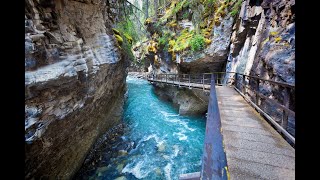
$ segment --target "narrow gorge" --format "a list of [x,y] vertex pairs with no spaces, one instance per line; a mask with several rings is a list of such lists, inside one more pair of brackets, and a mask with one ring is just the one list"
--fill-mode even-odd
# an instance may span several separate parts
[[[210,97],[210,89],[205,89],[205,73],[220,72],[221,84],[235,85],[234,73],[262,78],[258,91],[266,97],[285,104],[285,98],[289,101],[286,105],[290,111],[295,112],[295,90],[274,86],[272,81],[291,85],[295,83],[295,0],[289,0],[100,0],[25,0],[25,179],[114,179],[118,180],[135,179],[179,179],[180,175],[201,171],[206,131],[206,122]],[[282,123],[283,111],[278,106],[274,106],[265,98],[260,98],[259,107],[278,123]],[[295,137],[295,117],[289,113],[286,131]],[[148,81],[160,77],[166,81],[189,82],[189,87]],[[191,88],[190,75],[197,76],[202,84],[201,88]],[[248,98],[254,101],[256,95],[248,90]],[[247,86],[256,86],[255,82],[247,80]],[[210,79],[206,84],[210,87]]]

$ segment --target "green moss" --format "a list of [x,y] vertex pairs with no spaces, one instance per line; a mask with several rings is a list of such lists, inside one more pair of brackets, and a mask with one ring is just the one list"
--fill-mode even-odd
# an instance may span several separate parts
[[154,41],[152,39],[149,43],[148,50],[148,52],[156,53],[157,51],[157,43]]
[[206,43],[205,38],[200,34],[195,35],[190,41],[191,49],[193,51],[198,51],[204,48]]
[[276,39],[275,37],[275,43],[279,43],[282,39],[281,37],[277,37]]
[[112,28],[112,29],[115,34],[120,36],[121,35],[119,30],[118,30],[114,28]]
[[278,32],[274,31],[273,31],[269,33],[271,34],[269,35],[274,36],[278,34]]
[[130,44],[132,44],[133,40],[131,36],[129,34],[125,33],[124,34],[125,37],[129,43]]
[[188,19],[189,15],[189,12],[186,11],[182,16],[182,19]]
[[177,25],[176,21],[174,20],[172,21],[167,24],[167,26],[172,27],[176,27]]
[[[237,0],[237,1],[233,6],[230,13],[231,16],[235,16],[238,15],[239,12],[242,4],[242,0]],[[236,0],[233,0],[234,3]]]
[[146,19],[144,24],[146,25],[152,22],[152,19],[150,18],[148,18]]
[[186,49],[190,47],[190,40],[191,40],[193,35],[193,31],[190,31],[189,33],[188,29],[184,29],[181,33],[179,37],[177,39],[173,48],[173,51],[178,52]]
[[269,37],[265,39],[262,43],[262,45],[263,45],[269,41]]
[[121,44],[122,46],[123,41],[122,37],[120,35],[116,34],[115,35],[116,39],[120,46]]
[[165,15],[163,16],[159,19],[159,23],[162,23],[167,22],[168,19],[172,17],[177,13],[184,7],[187,7],[190,3],[190,1],[188,0],[176,1],[178,0],[173,0],[171,3],[170,7],[165,11]]

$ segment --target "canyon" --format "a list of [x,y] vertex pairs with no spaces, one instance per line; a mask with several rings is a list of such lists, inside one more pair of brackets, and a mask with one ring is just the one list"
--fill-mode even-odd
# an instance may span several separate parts
[[[133,106],[129,104],[127,81],[128,74],[140,78],[140,80],[129,80],[136,96],[145,101],[144,96],[159,102],[153,93],[163,100],[169,101],[176,110],[168,110],[167,104],[158,103],[169,112],[158,116],[176,125],[184,128],[171,137],[185,140],[184,133],[196,138],[195,134],[188,134],[190,130],[189,125],[198,132],[204,132],[202,121],[207,111],[209,92],[193,89],[173,87],[161,84],[154,84],[152,88],[139,81],[149,75],[168,73],[188,73],[195,74],[215,72],[235,72],[255,76],[269,80],[291,84],[295,84],[295,0],[190,0],[129,1],[105,0],[25,0],[25,175],[26,179],[56,178],[65,179],[79,178],[79,169],[84,172],[83,166],[93,166],[89,160],[94,151],[104,143],[103,138],[112,131],[111,142],[118,142],[123,133],[122,125],[125,119],[130,122],[130,118],[123,116],[130,111],[126,108]],[[286,92],[279,87],[274,87],[267,83],[261,83],[260,92],[276,101],[287,97],[290,101],[289,108],[295,111],[295,91]],[[151,132],[140,139],[132,139],[149,147],[147,141],[151,138],[158,142],[150,146],[158,146],[162,144],[160,133],[166,134],[167,131],[154,130],[159,134],[153,137]],[[171,168],[173,159],[182,154],[170,155],[161,156],[170,159],[164,171],[156,169],[159,177],[171,178],[167,168]],[[260,105],[276,119],[281,115],[279,111],[262,100]],[[174,149],[170,154],[187,149],[187,145],[174,146],[175,141],[169,143]],[[288,131],[295,136],[295,119],[290,117]],[[135,85],[140,83],[146,90],[144,95],[140,97]],[[133,171],[135,166],[121,167],[125,174]],[[146,9],[150,14],[138,16]],[[143,122],[143,130],[150,124]],[[201,118],[184,118],[201,115]],[[130,145],[125,151],[135,148]],[[226,78],[234,75],[226,73]],[[121,133],[114,132],[119,127]],[[139,110],[138,104],[134,104],[135,108]],[[175,131],[167,127],[168,132]],[[143,116],[146,122],[149,117]],[[225,83],[233,84],[232,80]],[[188,125],[181,121],[187,121]]]

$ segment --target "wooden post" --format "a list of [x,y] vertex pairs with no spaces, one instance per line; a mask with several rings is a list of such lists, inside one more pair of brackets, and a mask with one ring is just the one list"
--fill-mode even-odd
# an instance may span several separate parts
[[180,77],[178,73],[178,86],[180,89]]
[[259,86],[260,80],[258,79],[256,79],[256,104],[259,108],[259,94],[258,96],[259,92]]
[[190,77],[191,79],[190,75],[189,73],[189,88],[190,90],[191,82]]
[[[287,108],[289,109],[290,100],[289,95],[290,97],[290,93],[289,88],[285,87],[284,90],[283,105]],[[283,114],[281,126],[286,130],[288,125],[288,115],[287,111],[283,110]]]

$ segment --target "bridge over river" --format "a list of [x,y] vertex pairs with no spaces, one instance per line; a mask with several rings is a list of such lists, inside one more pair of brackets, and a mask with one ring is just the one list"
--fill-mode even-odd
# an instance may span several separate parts
[[[288,119],[295,119],[295,112],[289,108],[290,102],[289,94],[295,89],[294,85],[268,80],[257,77],[231,72],[214,72],[216,73],[193,74],[165,74],[149,75],[147,80],[151,83],[164,83],[172,86],[210,90],[210,96],[208,108],[205,139],[204,146],[204,152],[202,158],[202,168],[200,172],[179,175],[181,180],[212,179],[287,179],[295,179],[295,151],[294,147],[295,141],[294,135],[288,132]],[[281,100],[268,97],[261,92],[260,87],[266,83],[274,87],[284,95]],[[275,107],[282,112],[280,120],[263,109],[261,105],[262,101],[267,102],[271,106]]]

